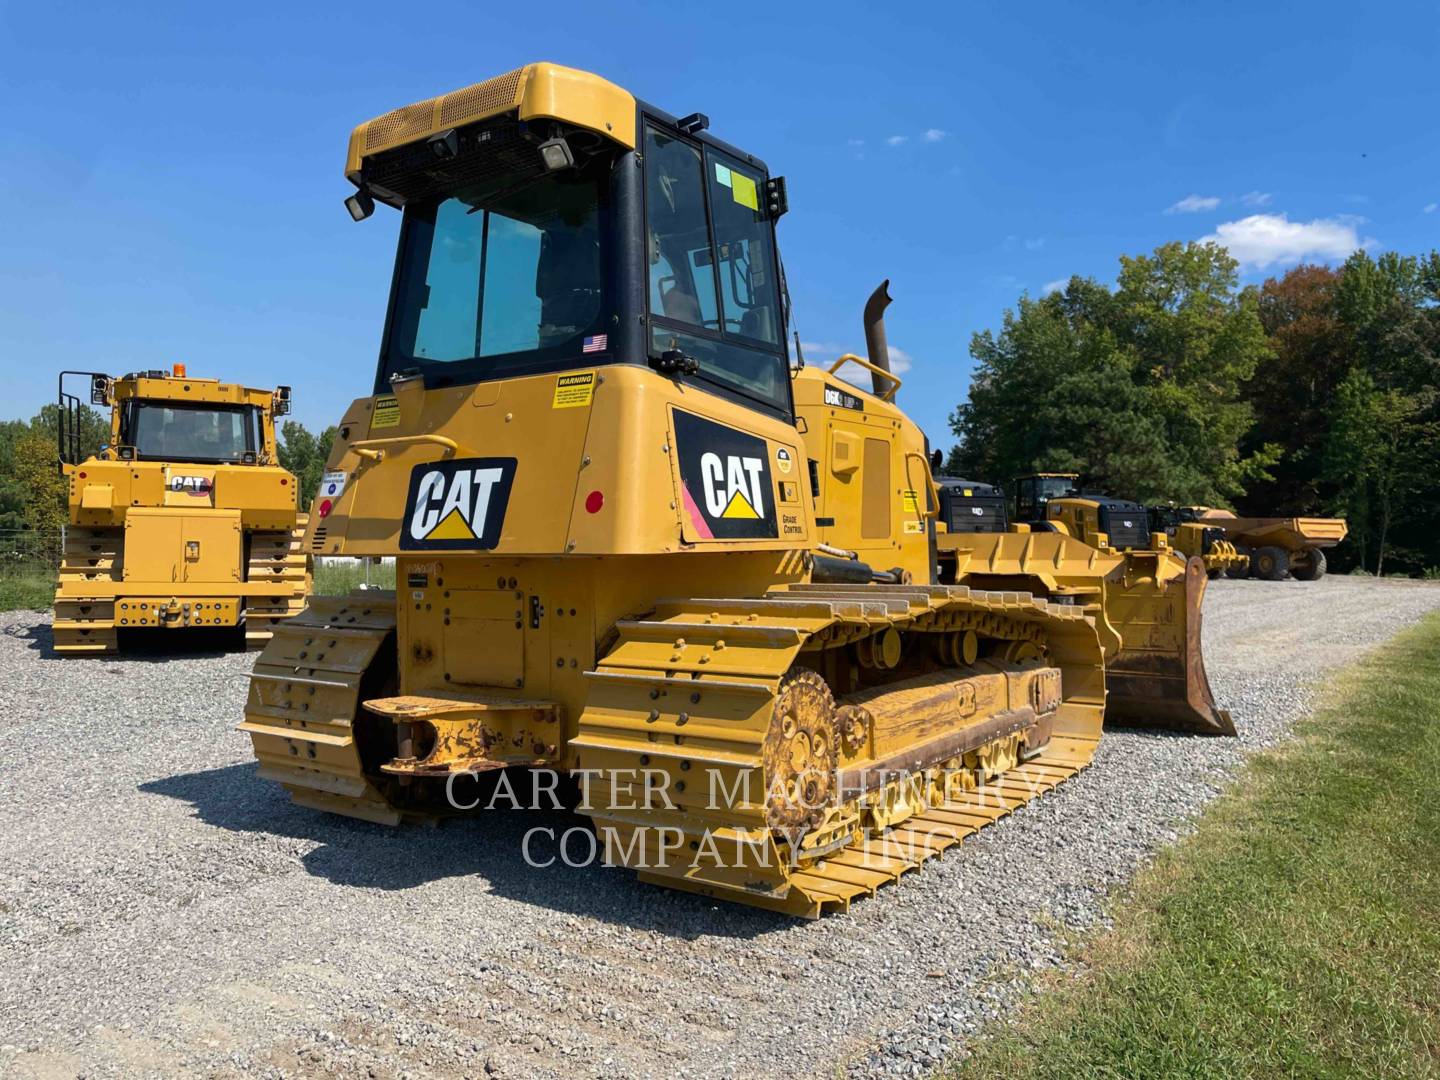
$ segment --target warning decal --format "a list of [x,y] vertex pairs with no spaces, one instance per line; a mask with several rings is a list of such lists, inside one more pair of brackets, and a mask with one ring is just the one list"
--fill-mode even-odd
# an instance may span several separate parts
[[516,469],[516,458],[481,458],[433,462],[416,466],[412,470],[399,546],[405,550],[449,549],[490,550],[498,546]]
[[673,414],[684,505],[687,519],[686,534],[694,539],[715,540],[773,538],[778,536],[772,479],[765,440],[676,409]]
[[561,374],[557,378],[551,407],[556,409],[587,406],[591,405],[596,376],[594,371]]
[[400,422],[400,410],[398,400],[392,396],[383,396],[375,400],[371,424],[371,430],[396,427]]

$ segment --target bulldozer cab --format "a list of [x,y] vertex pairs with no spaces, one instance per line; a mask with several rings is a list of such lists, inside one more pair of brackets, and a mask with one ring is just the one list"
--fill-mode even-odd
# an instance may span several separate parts
[[1024,523],[1038,523],[1046,520],[1046,506],[1050,500],[1074,494],[1078,489],[1079,475],[1074,473],[1037,473],[1017,477],[1013,484],[1015,492],[1015,520]]
[[784,210],[783,181],[771,179],[764,162],[708,135],[705,116],[675,118],[593,75],[539,63],[482,84],[485,95],[445,95],[427,136],[382,117],[356,128],[347,175],[359,190],[348,203],[355,215],[378,200],[403,211],[395,277],[375,391],[384,395],[397,383],[418,377],[427,389],[624,362],[643,362],[687,384],[783,419],[793,417],[775,222]]

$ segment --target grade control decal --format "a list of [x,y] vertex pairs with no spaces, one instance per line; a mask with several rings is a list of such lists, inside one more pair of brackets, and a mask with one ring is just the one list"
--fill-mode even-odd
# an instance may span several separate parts
[[766,440],[676,409],[673,414],[683,500],[690,533],[695,539],[712,540],[777,538],[778,534],[773,483]]

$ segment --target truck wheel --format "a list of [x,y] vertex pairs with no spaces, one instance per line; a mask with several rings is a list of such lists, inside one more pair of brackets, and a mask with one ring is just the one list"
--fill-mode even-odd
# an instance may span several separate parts
[[1278,581],[1286,577],[1290,569],[1289,553],[1285,549],[1273,546],[1265,546],[1255,551],[1252,557],[1252,565],[1257,576],[1265,580]]
[[1207,577],[1211,580],[1217,580],[1222,576],[1223,570],[1218,567],[1207,570]]
[[1306,581],[1315,581],[1323,577],[1327,569],[1327,558],[1321,549],[1311,547],[1304,550],[1291,568],[1291,573],[1297,580]]
[[1250,559],[1245,564],[1233,565],[1225,571],[1227,577],[1233,579],[1242,579],[1249,578],[1252,574],[1254,555],[1249,549],[1237,546],[1237,553]]

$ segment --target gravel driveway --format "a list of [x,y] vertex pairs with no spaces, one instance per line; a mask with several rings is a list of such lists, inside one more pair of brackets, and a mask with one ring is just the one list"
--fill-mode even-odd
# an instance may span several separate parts
[[658,1076],[815,1077],[921,1074],[1013,999],[1031,971],[1057,963],[1056,928],[1095,924],[1107,893],[1171,838],[1247,753],[1276,742],[1308,707],[1310,683],[1440,605],[1440,585],[1329,577],[1318,584],[1217,581],[1207,599],[1206,654],[1217,701],[1233,710],[1242,737],[1228,740],[1120,730],[1108,733],[1091,770],[843,915],[807,924],[642,885],[624,870],[526,867],[519,840],[531,825],[575,825],[568,815],[497,811],[475,820],[397,831],[293,808],[280,788],[255,778],[247,737],[236,732],[253,655],[58,660],[49,649],[48,616],[0,614],[0,1075]]

